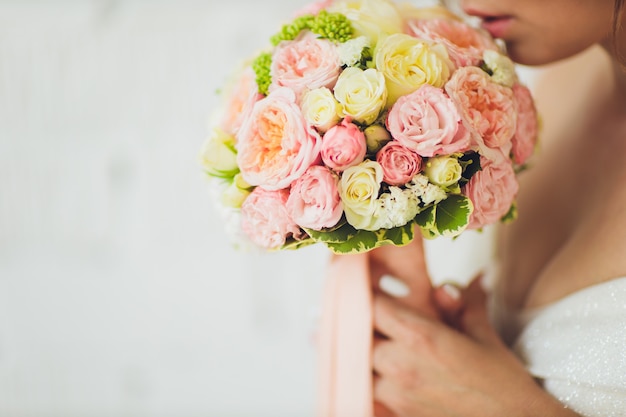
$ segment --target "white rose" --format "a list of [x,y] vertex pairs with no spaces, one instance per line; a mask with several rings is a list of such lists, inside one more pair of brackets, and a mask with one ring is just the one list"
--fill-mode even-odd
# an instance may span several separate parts
[[498,84],[511,88],[517,81],[517,75],[515,69],[515,65],[510,58],[493,50],[485,50],[483,54],[483,60],[487,68],[492,72],[491,79]]
[[371,124],[378,116],[382,108],[386,105],[387,93],[384,75],[375,69],[369,69],[365,70],[355,67],[348,67],[341,74],[334,88],[334,93],[337,100],[343,107],[342,115],[351,117],[354,121],[366,124]]
[[323,133],[338,123],[340,119],[341,105],[338,103],[333,94],[328,88],[324,87],[308,91],[302,98],[301,106],[304,118],[311,125],[316,127]]
[[234,145],[235,141],[234,137],[226,133],[222,129],[215,127],[203,145],[200,157],[202,166],[209,175],[224,178],[231,178],[240,171],[237,163],[237,153]]
[[339,184],[339,191],[348,223],[357,229],[372,230],[376,230],[373,216],[377,206],[376,202],[380,189],[381,183],[383,179],[383,171],[381,166],[375,161],[367,160],[358,165],[347,168],[342,174]]
[[462,171],[462,167],[456,158],[445,156],[439,156],[437,157],[429,158],[425,165],[424,172],[425,174],[433,184],[443,187],[448,187],[458,182],[461,177]]

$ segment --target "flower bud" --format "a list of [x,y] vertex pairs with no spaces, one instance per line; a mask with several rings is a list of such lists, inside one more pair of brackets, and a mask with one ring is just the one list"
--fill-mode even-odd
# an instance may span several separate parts
[[240,208],[244,201],[252,191],[253,187],[246,183],[241,174],[237,174],[233,179],[232,183],[225,189],[222,195],[222,204],[228,207],[235,208]]
[[201,164],[209,175],[224,178],[231,178],[240,171],[236,159],[237,155],[234,144],[235,140],[233,136],[226,133],[221,128],[215,128],[212,132],[210,136],[204,144],[201,153]]
[[365,128],[363,132],[365,134],[367,146],[367,151],[370,153],[375,153],[379,151],[387,142],[391,140],[391,136],[389,132],[381,125],[374,124]]
[[445,156],[439,156],[428,159],[424,169],[424,173],[429,179],[431,183],[443,187],[448,187],[456,183],[460,180],[462,172],[462,167],[456,158]]

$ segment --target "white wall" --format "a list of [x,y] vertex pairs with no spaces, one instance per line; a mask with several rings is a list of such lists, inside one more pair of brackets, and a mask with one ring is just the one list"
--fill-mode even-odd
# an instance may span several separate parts
[[[205,135],[208,112],[217,102],[215,92],[233,66],[265,44],[265,40],[304,0],[162,1],[0,1],[0,417],[199,416],[307,417],[313,415],[315,352],[311,342],[327,253],[322,247],[271,255],[238,253],[229,246],[210,202],[196,157]],[[471,274],[444,257],[440,278]],[[464,240],[458,259],[477,255]],[[436,258],[443,243],[435,243],[432,252]]]

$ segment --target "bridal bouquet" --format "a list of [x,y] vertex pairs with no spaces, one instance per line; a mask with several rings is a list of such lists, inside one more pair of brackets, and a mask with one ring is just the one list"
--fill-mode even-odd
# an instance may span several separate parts
[[518,186],[516,175],[534,151],[537,135],[537,113],[528,88],[520,83],[513,63],[490,34],[471,26],[442,7],[420,8],[387,0],[328,0],[308,5],[270,39],[269,45],[238,70],[223,92],[224,102],[216,115],[202,153],[202,162],[221,205],[237,232],[264,249],[286,249],[321,242],[337,253],[360,253],[385,244],[403,245],[412,240],[417,226],[424,237],[454,236],[466,229],[480,229],[489,224],[514,218]]

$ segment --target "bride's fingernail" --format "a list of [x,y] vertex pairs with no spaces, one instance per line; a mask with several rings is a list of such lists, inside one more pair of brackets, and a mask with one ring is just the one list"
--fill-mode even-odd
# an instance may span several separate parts
[[380,280],[379,284],[381,289],[382,290],[389,295],[400,298],[409,295],[410,291],[409,287],[402,281],[390,275],[384,275]]
[[443,284],[442,287],[443,291],[454,300],[458,300],[461,298],[461,294],[460,289],[456,286],[452,284]]

